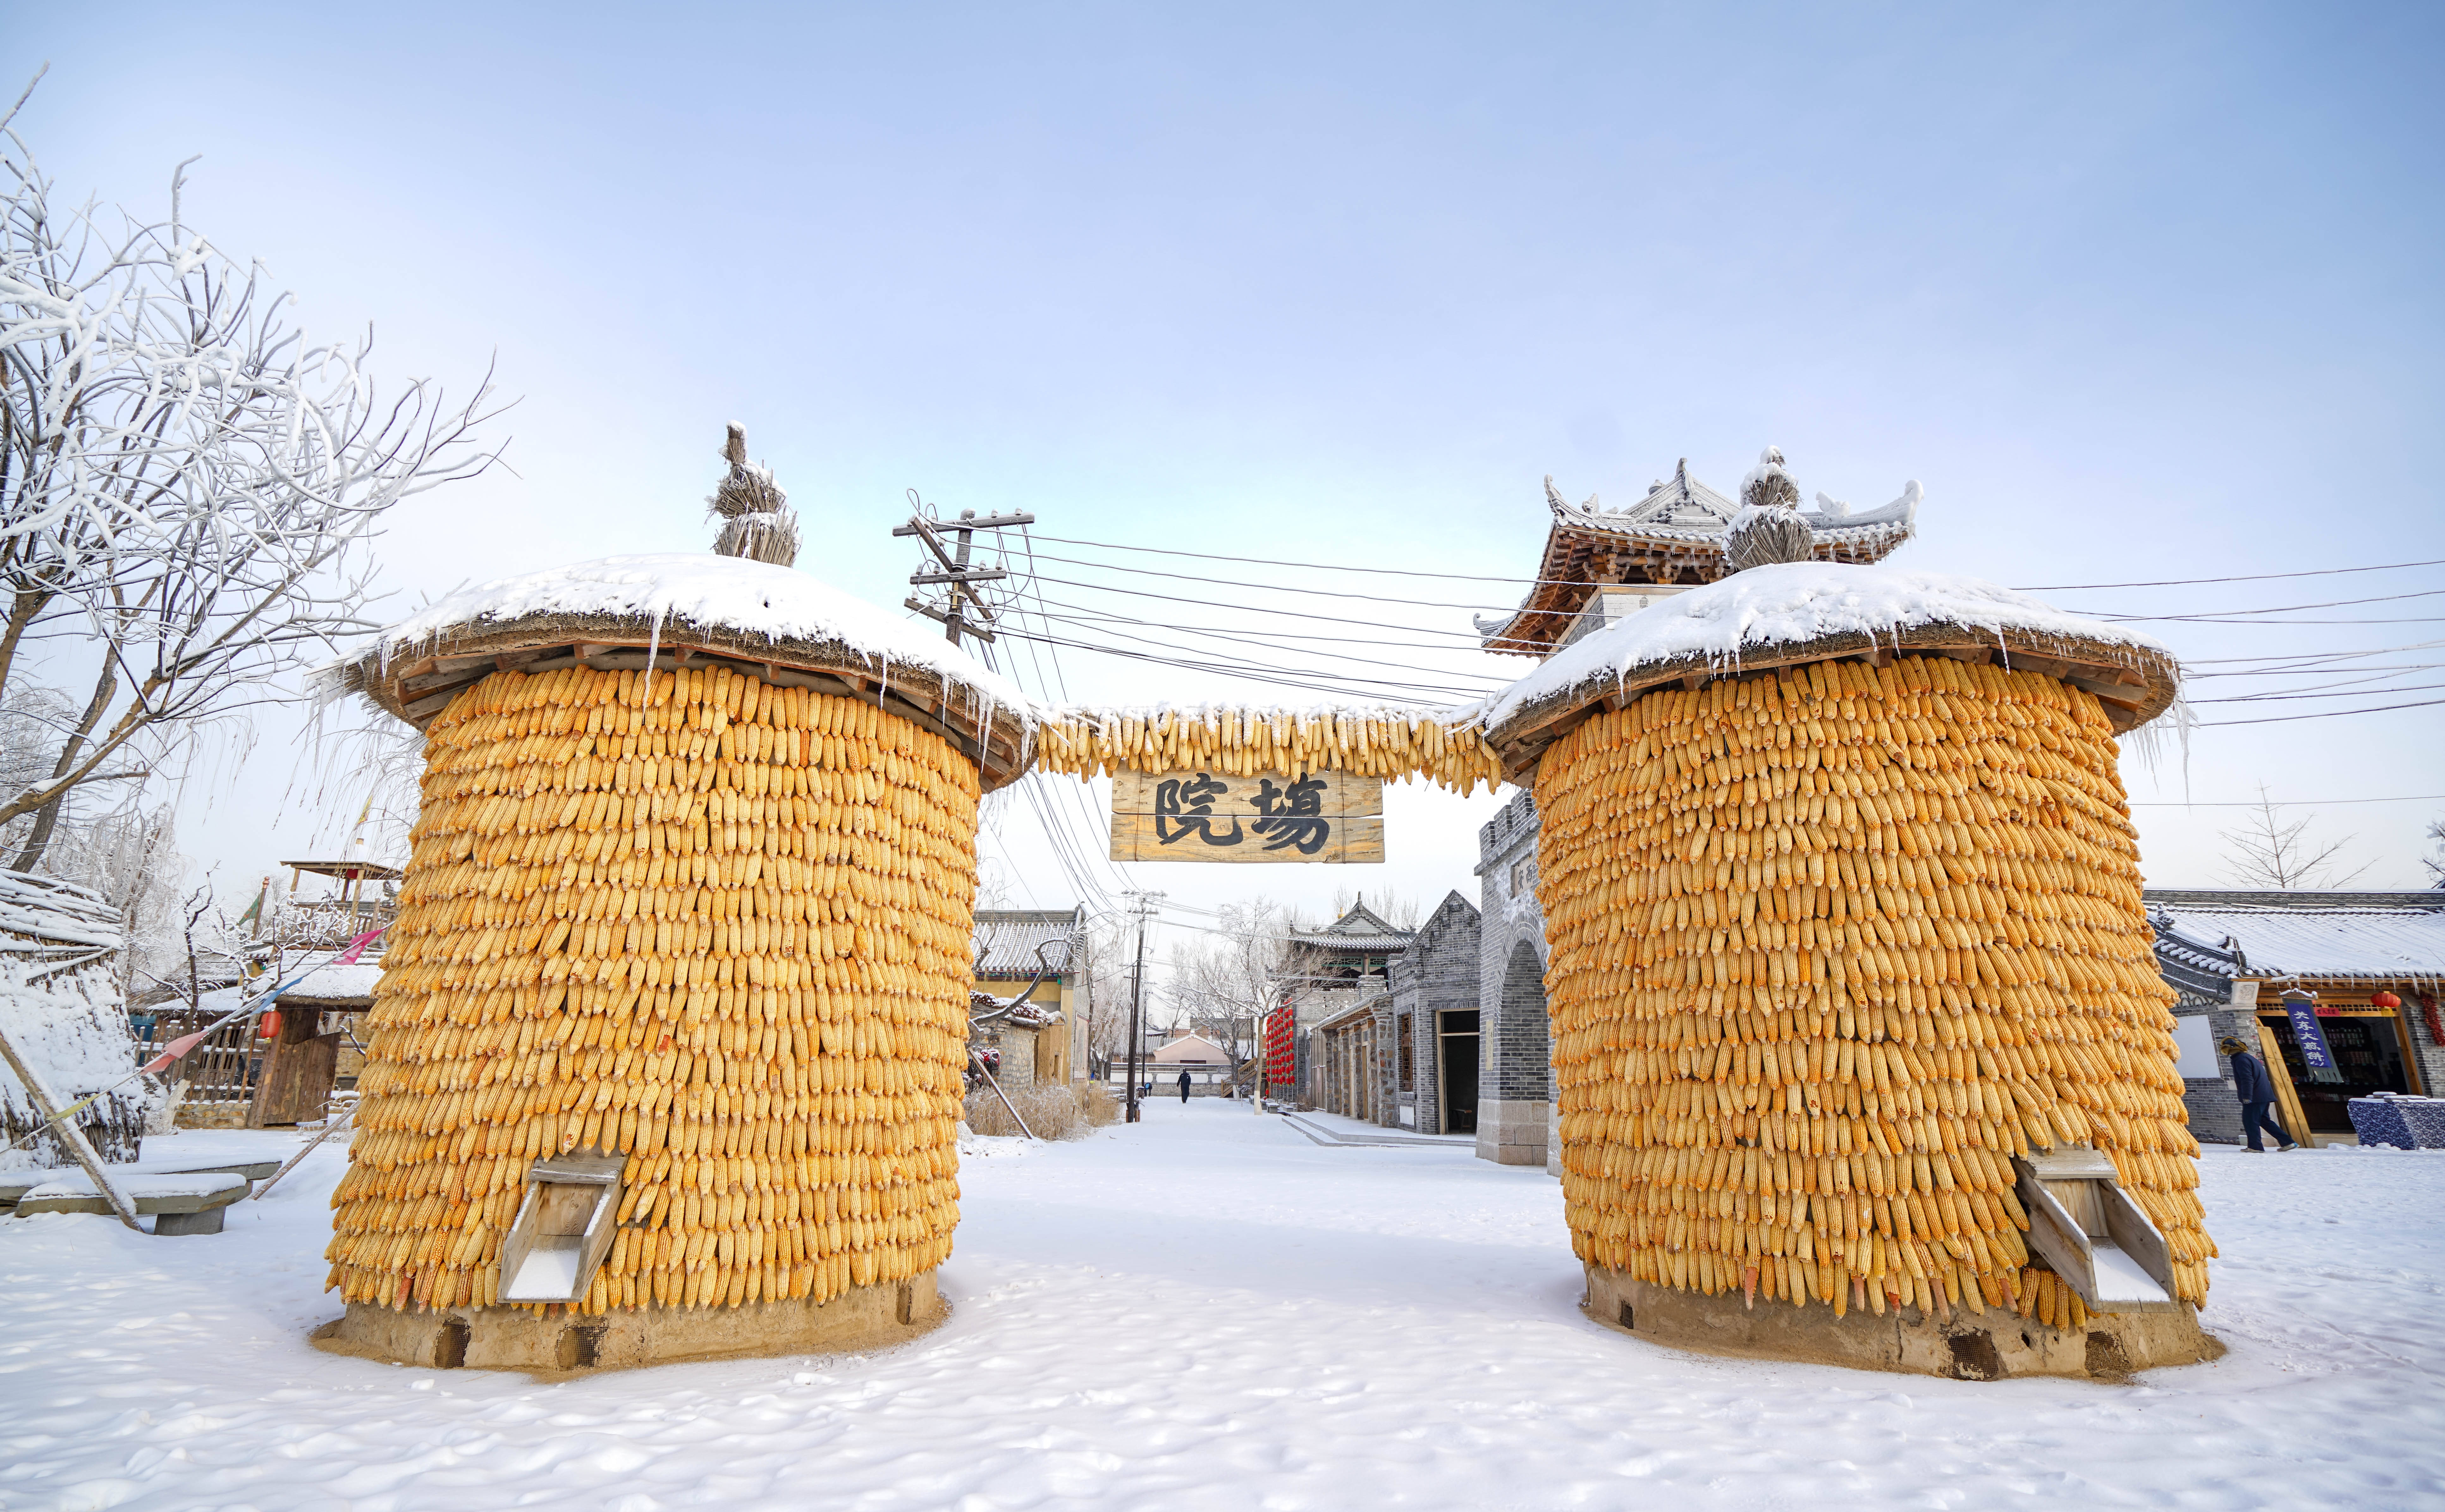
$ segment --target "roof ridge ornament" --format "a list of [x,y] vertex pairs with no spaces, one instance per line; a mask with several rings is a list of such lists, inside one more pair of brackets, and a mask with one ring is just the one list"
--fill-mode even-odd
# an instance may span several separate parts
[[[1544,487],[1549,508],[1558,513],[1568,513],[1573,509],[1558,492],[1551,475],[1545,475]],[[1592,514],[1599,512],[1599,495],[1592,493],[1588,499],[1577,508],[1578,512]]]

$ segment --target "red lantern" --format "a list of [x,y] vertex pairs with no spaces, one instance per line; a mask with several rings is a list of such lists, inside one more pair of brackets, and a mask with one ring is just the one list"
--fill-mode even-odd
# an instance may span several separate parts
[[266,1013],[258,1020],[257,1033],[260,1037],[271,1039],[277,1039],[281,1030],[281,1015],[276,1009]]
[[2401,1001],[2398,996],[2389,991],[2380,990],[2372,995],[2371,1001],[2374,1006],[2384,1009],[2394,1009],[2400,1007]]

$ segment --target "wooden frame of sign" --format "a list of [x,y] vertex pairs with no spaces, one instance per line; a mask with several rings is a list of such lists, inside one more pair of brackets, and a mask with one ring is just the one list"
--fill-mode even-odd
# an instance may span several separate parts
[[1150,773],[1125,770],[1112,777],[1111,858],[1116,861],[1153,862],[1370,864],[1385,860],[1382,809],[1382,779],[1332,771],[1307,773],[1263,772],[1243,775],[1200,771]]

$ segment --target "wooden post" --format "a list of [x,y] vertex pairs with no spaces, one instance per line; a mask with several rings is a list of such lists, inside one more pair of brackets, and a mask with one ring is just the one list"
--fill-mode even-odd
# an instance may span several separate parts
[[9,1042],[5,1034],[0,1034],[0,1055],[19,1080],[54,1134],[67,1149],[118,1217],[128,1228],[141,1232],[132,1206],[112,1184],[97,1152],[72,1120],[63,1118],[47,1089]]

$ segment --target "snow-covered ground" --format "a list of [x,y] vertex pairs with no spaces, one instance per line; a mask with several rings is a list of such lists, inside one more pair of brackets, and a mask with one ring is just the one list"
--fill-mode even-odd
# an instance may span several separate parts
[[[2445,1500],[2445,1154],[2342,1150],[2205,1159],[2211,1227],[2223,1248],[2208,1323],[2232,1349],[2225,1360],[2113,1386],[2048,1380],[1977,1384],[1705,1358],[1646,1346],[1582,1319],[1555,1184],[1540,1171],[1479,1163],[1465,1148],[1324,1148],[1236,1102],[1155,1100],[1144,1125],[1051,1148],[994,1141],[963,1168],[966,1217],[944,1282],[956,1314],[924,1340],[879,1353],[677,1366],[560,1380],[377,1365],[315,1353],[304,1335],[339,1309],[321,1290],[327,1196],[343,1156],[327,1146],[266,1201],[238,1204],[223,1236],[153,1241],[83,1215],[0,1221],[0,1508],[486,1508],[1265,1509],[2115,1506],[2436,1508]],[[147,1157],[214,1137],[147,1141]]]

